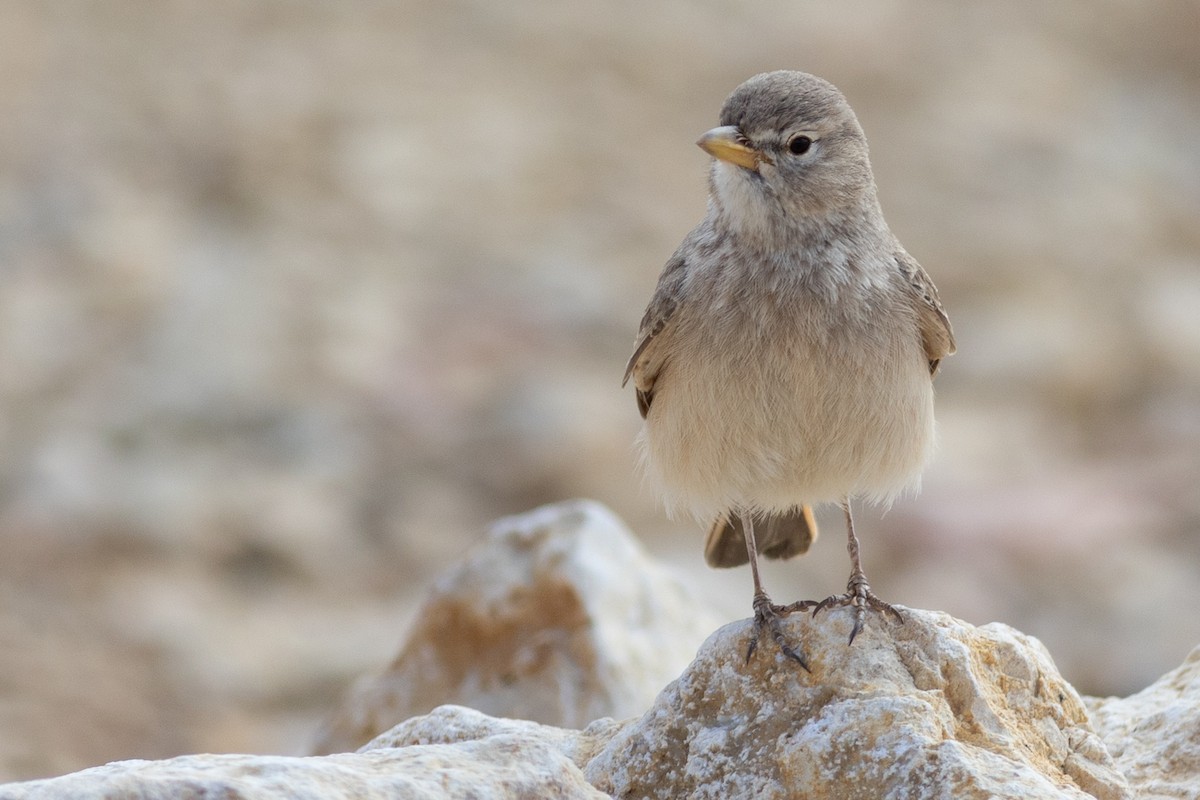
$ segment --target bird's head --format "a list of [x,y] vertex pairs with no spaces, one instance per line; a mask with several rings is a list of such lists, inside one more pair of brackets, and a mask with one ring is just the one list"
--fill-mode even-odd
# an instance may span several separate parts
[[720,126],[705,133],[696,144],[714,157],[711,181],[714,202],[733,225],[749,229],[804,223],[806,218],[824,217],[875,202],[875,189],[864,132],[842,93],[829,82],[802,72],[780,71],[757,75],[739,86],[727,99],[720,114]]

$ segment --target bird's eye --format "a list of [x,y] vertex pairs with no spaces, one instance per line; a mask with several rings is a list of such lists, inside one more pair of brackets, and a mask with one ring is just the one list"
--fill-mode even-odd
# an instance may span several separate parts
[[810,148],[812,144],[812,139],[805,135],[798,135],[791,138],[787,144],[789,151],[793,154],[799,155],[807,152]]

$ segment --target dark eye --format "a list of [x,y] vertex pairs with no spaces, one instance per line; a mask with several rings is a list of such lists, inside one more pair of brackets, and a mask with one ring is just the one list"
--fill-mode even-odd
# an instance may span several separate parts
[[806,153],[810,148],[812,144],[812,139],[805,135],[797,135],[789,140],[787,145],[790,152],[797,155]]

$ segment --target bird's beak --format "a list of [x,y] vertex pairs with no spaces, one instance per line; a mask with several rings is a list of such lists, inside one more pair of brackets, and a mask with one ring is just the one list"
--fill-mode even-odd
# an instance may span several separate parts
[[746,138],[736,126],[721,126],[708,131],[697,140],[697,145],[715,158],[756,172],[761,163],[772,163],[765,154],[751,146]]

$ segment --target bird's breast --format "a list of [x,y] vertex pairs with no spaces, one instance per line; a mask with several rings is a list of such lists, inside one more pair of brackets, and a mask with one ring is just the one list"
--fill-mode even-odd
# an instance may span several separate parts
[[927,457],[932,441],[932,396],[927,364],[913,316],[862,290],[850,298],[757,283],[750,291],[743,281],[741,294],[709,293],[710,303],[693,303],[681,311],[666,365],[658,380],[644,435],[649,466],[682,504],[707,511],[709,505],[745,503],[766,507],[833,500],[847,493],[891,497],[913,481]]

